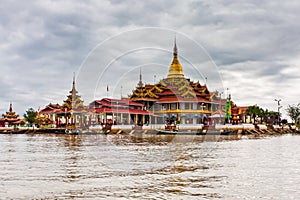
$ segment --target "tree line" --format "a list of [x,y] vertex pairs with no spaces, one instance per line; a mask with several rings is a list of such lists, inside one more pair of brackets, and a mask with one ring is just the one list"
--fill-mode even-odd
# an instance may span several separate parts
[[[287,123],[287,121],[286,119],[280,120],[281,115],[282,114],[275,111],[269,111],[268,109],[264,109],[260,107],[257,105],[252,105],[251,107],[250,105],[246,111],[246,115],[250,116],[250,121],[254,120],[254,123],[278,123],[278,121],[282,123]],[[286,109],[287,115],[291,118],[294,123],[300,115],[300,103],[297,104],[293,105],[288,105],[288,107]]]

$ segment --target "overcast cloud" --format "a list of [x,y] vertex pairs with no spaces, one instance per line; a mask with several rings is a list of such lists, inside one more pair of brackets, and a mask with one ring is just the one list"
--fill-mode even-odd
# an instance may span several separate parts
[[76,72],[79,93],[87,104],[94,98],[106,97],[106,84],[111,87],[109,96],[118,97],[128,95],[138,82],[139,69],[142,69],[144,82],[152,83],[166,76],[172,58],[173,38],[176,32],[177,41],[181,61],[185,75],[195,81],[199,80],[203,85],[207,76],[207,84],[210,90],[223,90],[228,87],[235,103],[240,106],[257,104],[270,110],[277,110],[275,98],[282,99],[283,110],[289,104],[299,103],[300,61],[300,1],[242,1],[238,0],[218,1],[117,1],[98,1],[94,0],[82,1],[66,0],[62,1],[48,0],[39,1],[29,0],[25,1],[3,0],[0,7],[0,68],[1,72],[0,87],[0,112],[4,113],[8,109],[9,103],[13,102],[14,110],[20,114],[30,107],[35,109],[42,108],[49,103],[62,103],[71,88],[73,72]]

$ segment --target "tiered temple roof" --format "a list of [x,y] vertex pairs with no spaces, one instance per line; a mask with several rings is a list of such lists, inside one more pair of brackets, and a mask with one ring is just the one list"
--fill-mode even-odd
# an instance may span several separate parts
[[12,103],[10,103],[10,107],[8,112],[5,113],[7,114],[2,114],[3,118],[10,119],[16,119],[20,116],[14,112],[13,111],[12,107]]
[[143,109],[143,104],[127,99],[122,99],[120,100],[118,99],[104,98],[100,100],[96,100],[91,103],[90,104],[90,109],[93,109],[95,113],[120,113],[139,114],[149,114],[149,112]]
[[20,119],[18,114],[14,113],[12,107],[12,103],[10,103],[9,111],[4,114],[2,114],[3,118],[0,118],[0,127],[15,125],[22,123],[25,123],[25,121]]
[[58,103],[56,104],[49,103],[45,108],[40,111],[42,113],[53,113],[58,112],[62,109],[60,109],[61,107]]
[[73,77],[72,90],[68,92],[71,94],[69,94],[61,107],[61,109],[73,110],[74,109],[84,109],[83,100],[81,100],[81,96],[80,96],[77,94],[78,92],[75,87],[75,76]]
[[141,81],[141,74],[140,76],[140,80],[136,88],[135,88],[130,96],[130,99],[136,101],[141,101],[145,100],[147,101],[168,102],[189,101],[206,102],[210,101],[211,95],[206,86],[207,85],[202,85],[198,82],[193,82],[189,79],[184,76],[183,70],[181,65],[178,59],[178,51],[176,43],[176,40],[175,40],[173,52],[173,59],[168,72],[167,78],[162,79],[158,84],[152,85],[149,84],[143,85]]

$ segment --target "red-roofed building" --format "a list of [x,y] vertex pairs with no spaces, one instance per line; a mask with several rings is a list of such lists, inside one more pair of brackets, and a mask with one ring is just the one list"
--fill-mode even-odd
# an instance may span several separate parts
[[19,115],[14,112],[13,111],[12,107],[12,103],[10,103],[9,111],[4,114],[2,114],[3,118],[0,118],[0,127],[7,127],[15,125],[19,125],[21,122],[21,118],[20,120]]
[[169,68],[168,76],[154,85],[148,84],[143,85],[141,72],[139,83],[130,96],[131,100],[142,103],[146,109],[153,113],[150,117],[150,123],[158,124],[167,123],[194,124],[205,123],[209,122],[209,116],[221,111],[222,109],[225,113],[225,104],[226,100],[220,98],[218,92],[210,92],[205,84],[201,85],[199,82],[193,82],[184,76],[182,67],[178,59],[177,47],[175,40],[173,55],[173,60]]
[[104,124],[108,123],[119,124],[140,124],[149,122],[149,112],[144,109],[144,105],[125,98],[120,99],[102,98],[104,99],[94,101],[90,103],[89,108],[93,111],[92,120],[92,124]]

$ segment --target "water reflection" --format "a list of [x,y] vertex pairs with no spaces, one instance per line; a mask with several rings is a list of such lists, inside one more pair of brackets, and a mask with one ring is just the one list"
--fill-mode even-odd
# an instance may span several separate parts
[[300,159],[299,136],[290,136],[272,137],[257,139],[234,136],[197,136],[113,135],[67,135],[45,134],[43,135],[0,135],[1,154],[0,161],[0,197],[6,199],[68,199],[72,198],[93,199],[203,199],[271,198],[276,199],[297,197],[299,193],[297,188],[300,178],[300,162],[294,162]]

